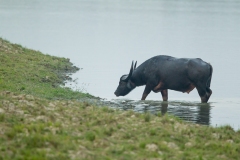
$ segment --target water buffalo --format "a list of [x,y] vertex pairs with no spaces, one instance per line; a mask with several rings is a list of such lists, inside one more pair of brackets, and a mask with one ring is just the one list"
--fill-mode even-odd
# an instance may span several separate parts
[[133,61],[132,63],[129,74],[121,76],[119,84],[114,94],[117,96],[125,96],[137,86],[146,85],[142,96],[141,100],[145,100],[148,94],[152,91],[156,93],[161,91],[163,101],[168,101],[168,89],[178,91],[185,93],[185,92],[189,93],[196,87],[197,90],[201,99],[201,103],[207,103],[212,93],[210,86],[213,69],[211,65],[205,62],[199,58],[194,59],[186,58],[177,58],[163,55],[159,55],[151,58],[146,61],[136,68],[137,61],[133,67]]

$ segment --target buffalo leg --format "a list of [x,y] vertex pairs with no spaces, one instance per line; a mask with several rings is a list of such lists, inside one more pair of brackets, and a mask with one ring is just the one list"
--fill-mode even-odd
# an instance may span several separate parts
[[208,99],[207,99],[208,101],[212,93],[212,90],[209,88],[207,88],[207,93]]
[[150,87],[147,85],[146,85],[142,96],[141,100],[145,100],[148,95],[151,91]]
[[162,90],[161,92],[163,101],[167,101],[168,99],[168,90],[166,89],[167,90]]
[[203,103],[207,103],[212,93],[211,89],[209,88],[204,87],[204,85],[200,86],[202,85],[196,87],[198,92],[201,99],[202,104]]

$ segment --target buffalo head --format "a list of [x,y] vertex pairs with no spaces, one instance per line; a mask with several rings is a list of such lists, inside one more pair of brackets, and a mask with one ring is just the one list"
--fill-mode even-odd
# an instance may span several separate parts
[[133,68],[133,64],[134,64],[132,61],[132,63],[129,74],[121,76],[118,87],[117,88],[115,92],[114,93],[117,97],[120,96],[124,96],[126,95],[136,87],[136,86],[131,80],[131,79],[133,72],[136,68],[137,61],[134,66]]

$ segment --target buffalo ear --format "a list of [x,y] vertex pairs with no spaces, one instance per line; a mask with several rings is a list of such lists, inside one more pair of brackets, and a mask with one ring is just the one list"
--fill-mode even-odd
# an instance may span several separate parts
[[130,71],[127,78],[123,81],[127,81],[126,82],[131,78],[133,71],[133,62],[132,60],[132,64],[130,70]]
[[134,70],[135,70],[137,65],[137,61],[136,61],[134,66]]

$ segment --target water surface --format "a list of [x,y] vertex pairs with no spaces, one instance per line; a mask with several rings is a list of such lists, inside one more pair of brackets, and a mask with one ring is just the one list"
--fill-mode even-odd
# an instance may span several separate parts
[[[240,102],[236,103],[237,100],[226,101],[212,102],[206,104],[200,103],[197,101],[183,101],[185,100],[177,101],[170,101],[166,102],[149,100],[145,101],[134,100],[122,99],[112,100],[112,102],[118,104],[117,108],[125,110],[133,110],[142,113],[149,112],[153,114],[157,114],[161,113],[163,115],[167,113],[177,116],[186,121],[205,125],[220,126],[226,124],[230,125],[237,130],[240,129],[240,126],[237,120],[240,110],[239,106]],[[232,111],[226,109],[226,106],[230,106],[237,114],[232,114]],[[233,117],[229,117],[230,114]]]
[[[109,100],[116,99],[113,93],[117,87],[120,76],[129,72],[130,66],[132,60],[137,60],[139,65],[147,59],[156,55],[169,55],[177,57],[196,58],[201,58],[207,62],[211,63],[213,67],[213,76],[211,86],[213,92],[208,109],[202,109],[199,105],[200,100],[196,90],[193,90],[189,95],[173,91],[169,91],[169,99],[168,110],[176,115],[183,115],[181,110],[190,110],[189,116],[197,117],[194,115],[204,113],[209,114],[209,119],[207,124],[216,125],[230,124],[235,128],[239,127],[240,123],[238,119],[239,113],[239,96],[240,76],[238,73],[240,54],[240,1],[231,0],[229,1],[218,1],[212,0],[208,1],[186,0],[179,1],[175,0],[137,0],[117,0],[113,1],[107,0],[73,0],[69,1],[65,0],[58,1],[54,0],[49,1],[45,0],[12,0],[10,1],[0,0],[0,36],[10,41],[52,55],[70,58],[73,63],[83,69],[73,76],[77,83],[72,84],[73,88],[85,91],[89,93]],[[123,98],[131,100],[140,100],[144,87],[139,87]],[[161,94],[152,93],[146,98],[161,103]],[[183,105],[184,101],[190,102],[190,106]]]

